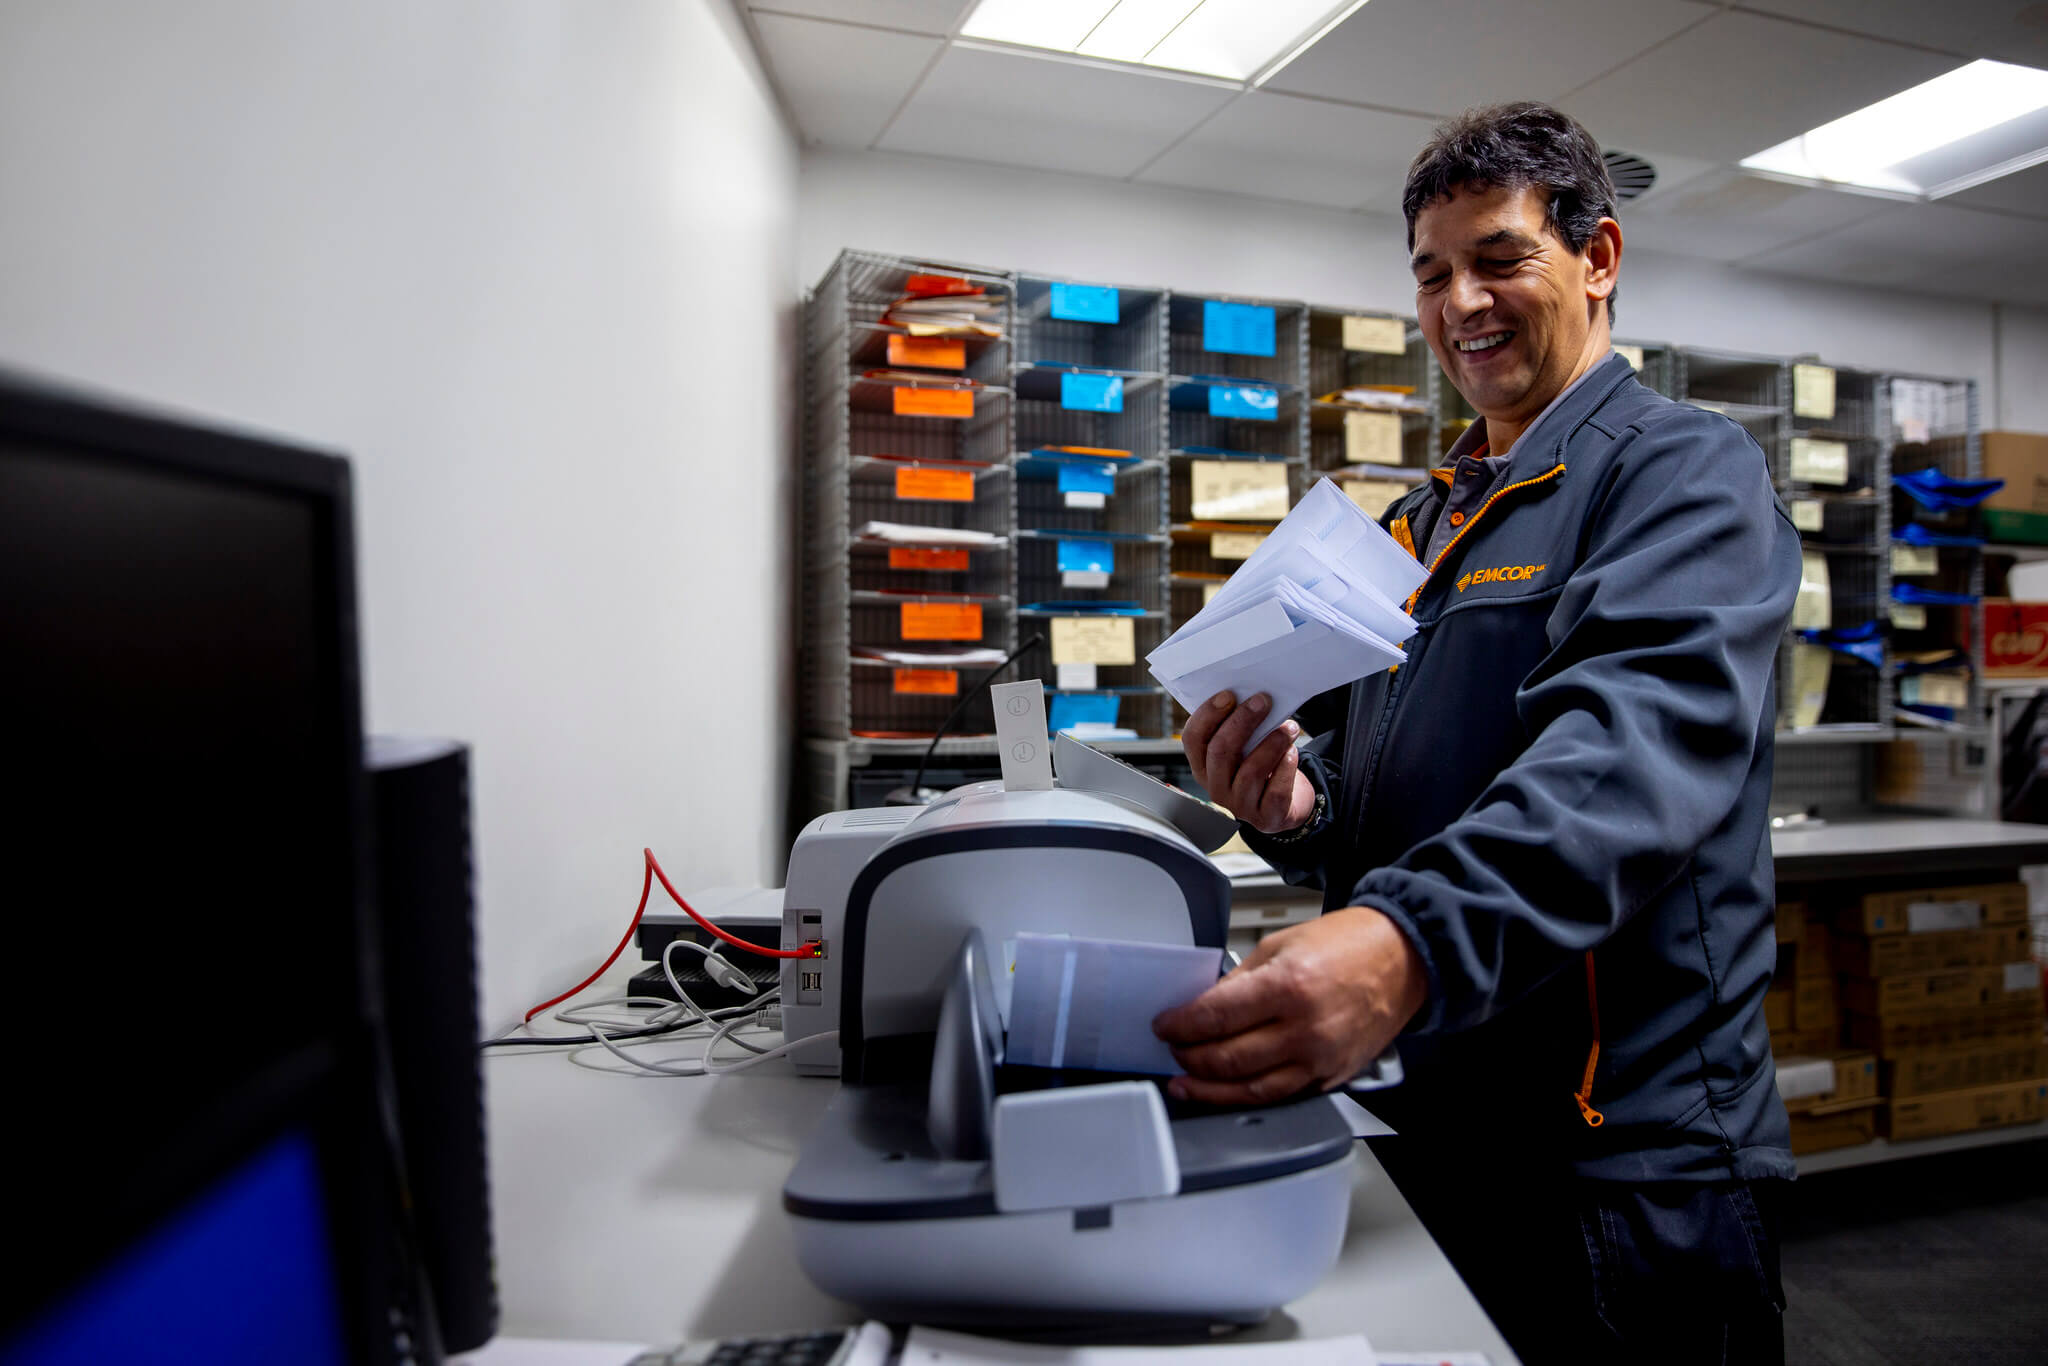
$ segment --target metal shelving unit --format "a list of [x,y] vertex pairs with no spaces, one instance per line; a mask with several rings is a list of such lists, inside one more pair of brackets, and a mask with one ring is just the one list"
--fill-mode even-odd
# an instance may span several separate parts
[[[812,814],[905,782],[958,692],[902,690],[894,665],[858,651],[916,644],[902,633],[905,603],[979,611],[978,646],[1005,653],[1079,603],[1132,603],[1136,664],[1097,666],[1092,693],[1117,697],[1117,720],[1142,738],[1101,744],[1173,781],[1188,782],[1176,734],[1184,716],[1144,672],[1143,656],[1206,601],[1284,510],[1277,498],[1232,517],[1194,506],[1198,464],[1214,499],[1234,467],[1281,466],[1290,508],[1317,477],[1333,476],[1365,504],[1425,477],[1474,414],[1444,377],[1412,319],[1365,310],[1075,282],[849,250],[812,292],[806,313],[801,644],[802,805]],[[1836,368],[1831,416],[1796,415],[1792,359],[1641,341],[1640,380],[1663,394],[1723,413],[1756,436],[1807,550],[1826,557],[1834,624],[1886,621],[1886,664],[1874,670],[1836,654],[1823,725],[1779,732],[1776,804],[1867,811],[1880,787],[1898,793],[1897,763],[1916,764],[1915,807],[1976,803],[1990,778],[1977,756],[1986,744],[1982,605],[1912,631],[1891,620],[1892,470],[1932,464],[1965,479],[1981,469],[1975,383]],[[905,361],[906,328],[886,316],[915,273],[950,275],[1001,293],[1000,337],[962,339],[955,365]],[[1972,647],[1968,724],[1954,731],[1903,726],[1896,713],[1896,648],[1967,631]],[[983,698],[933,754],[934,775],[948,780],[995,770],[991,719]],[[1944,548],[1935,583],[1982,596],[1983,554]],[[1399,422],[1397,444],[1384,422],[1360,424],[1397,463],[1347,458],[1346,419],[1354,410]],[[1107,545],[1106,579],[1074,578],[1060,563],[1061,542]],[[1926,433],[1902,428],[1894,381],[1936,386],[1917,395],[1913,414],[1935,413]],[[1059,682],[1048,647],[1022,655],[1011,676]],[[1374,385],[1400,397],[1348,406],[1329,396]],[[1215,348],[1213,305],[1249,331]],[[921,529],[886,538],[861,532],[874,521]],[[1792,636],[1781,653],[1781,699],[1789,695]],[[950,404],[964,417],[916,416],[923,404]],[[969,687],[987,665],[961,665],[956,687]],[[982,534],[973,547],[948,542],[962,531]]]
[[[911,669],[861,651],[975,646],[1007,652],[1014,642],[1012,406],[1009,341],[1014,278],[1005,272],[853,251],[843,253],[811,296],[805,325],[805,457],[802,484],[800,685],[805,733],[842,741],[860,734],[912,733],[937,727],[958,698],[941,669]],[[1000,302],[987,321],[1000,335],[926,339],[888,313],[919,275],[951,277]],[[985,700],[969,704],[965,729],[992,731]],[[897,528],[892,537],[872,533],[875,523]],[[959,533],[975,534],[980,543],[960,545]]]

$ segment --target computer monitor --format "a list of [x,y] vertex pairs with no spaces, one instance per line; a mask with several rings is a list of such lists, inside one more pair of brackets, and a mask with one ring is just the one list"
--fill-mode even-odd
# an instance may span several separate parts
[[9,1050],[8,1274],[0,1279],[0,1362],[316,1363],[399,1360],[418,1346],[420,1297],[407,1256],[380,1028],[374,915],[370,914],[349,465],[331,454],[155,416],[0,374],[0,706],[7,790],[4,939],[14,1042]]

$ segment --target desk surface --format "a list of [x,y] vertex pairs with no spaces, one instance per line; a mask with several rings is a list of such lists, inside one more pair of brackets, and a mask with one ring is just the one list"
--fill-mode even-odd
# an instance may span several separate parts
[[[836,1085],[766,1066],[737,1076],[681,1079],[630,1073],[602,1051],[581,1053],[582,1067],[555,1052],[505,1052],[486,1061],[496,1253],[506,1336],[663,1342],[856,1322],[850,1307],[822,1295],[801,1276],[780,1199],[782,1181]],[[1338,1266],[1320,1287],[1238,1341],[1364,1333],[1379,1348],[1480,1350],[1499,1366],[1516,1360],[1364,1144],[1360,1143],[1348,1234]],[[692,1043],[644,1050],[653,1058],[697,1048]]]
[[[1832,822],[1812,829],[1779,830],[1772,833],[1773,862],[1777,880],[1785,883],[1907,874],[2003,870],[2026,864],[2048,862],[2048,825],[1937,817],[1901,817]],[[1320,894],[1290,887],[1276,873],[1263,873],[1232,880],[1233,893],[1254,897],[1314,897]]]

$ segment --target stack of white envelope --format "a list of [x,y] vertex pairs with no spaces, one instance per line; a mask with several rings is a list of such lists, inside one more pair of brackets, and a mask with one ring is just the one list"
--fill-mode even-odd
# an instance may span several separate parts
[[1270,711],[1247,743],[1248,750],[1311,697],[1402,662],[1402,643],[1417,629],[1402,605],[1428,576],[1422,565],[1328,479],[1321,480],[1224,584],[1212,601],[1146,657],[1152,676],[1191,713],[1216,693],[1228,690],[1241,699],[1263,692],[1273,699]]

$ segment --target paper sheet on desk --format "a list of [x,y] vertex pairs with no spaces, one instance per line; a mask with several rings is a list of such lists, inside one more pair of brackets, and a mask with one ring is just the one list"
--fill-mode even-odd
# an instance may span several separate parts
[[1396,664],[1403,658],[1399,647],[1416,629],[1401,605],[1427,576],[1423,567],[1327,478],[1317,484],[1202,609],[1146,658],[1152,675],[1190,712],[1219,691],[1231,691],[1241,698],[1265,691],[1273,698],[1273,707],[1246,747],[1259,742],[1310,697]]
[[1059,1346],[1019,1343],[921,1327],[910,1329],[900,1360],[903,1366],[1158,1366],[1184,1360],[1215,1366],[1372,1366],[1377,1361],[1368,1340],[1361,1334],[1323,1339],[1160,1347],[1111,1347]]

